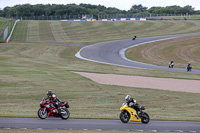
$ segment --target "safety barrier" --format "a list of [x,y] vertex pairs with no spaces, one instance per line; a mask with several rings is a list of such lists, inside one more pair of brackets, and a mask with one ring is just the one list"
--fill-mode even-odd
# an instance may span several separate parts
[[9,36],[6,41],[6,43],[8,43],[12,35],[14,30],[17,23],[17,22],[21,21],[19,20],[20,19],[16,20],[14,25],[13,26],[12,30]]
[[59,20],[62,21],[98,21],[95,19],[70,19],[68,20]]
[[100,19],[100,21],[146,21],[146,18],[118,18],[116,19]]
[[[116,19],[100,19],[99,21],[146,21],[146,18],[118,18]],[[70,20],[59,20],[62,21],[98,21],[96,19],[72,19]]]

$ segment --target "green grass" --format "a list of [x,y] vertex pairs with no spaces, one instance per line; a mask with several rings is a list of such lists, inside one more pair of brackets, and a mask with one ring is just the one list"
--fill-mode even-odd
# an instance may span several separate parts
[[[12,30],[13,26],[15,22],[15,20],[11,20],[13,21],[9,21],[8,29],[8,33],[10,34]],[[6,24],[6,21],[8,21],[8,19],[0,19],[0,29],[3,29]],[[0,35],[0,42],[3,42],[3,33],[1,37]],[[1,32],[1,31],[0,30],[0,32]],[[9,36],[10,35],[8,35],[8,36]]]
[[[0,19],[0,32],[1,34],[1,29],[3,29],[6,23],[6,21],[9,21],[6,19]],[[3,36],[4,35],[0,36],[0,42],[4,41],[3,40]]]
[[0,19],[0,29],[3,29],[6,23],[6,21],[9,21],[6,19]]
[[199,21],[141,21],[143,22],[135,21],[111,22],[99,22],[101,21],[93,22],[69,22],[47,21],[20,21],[17,25],[17,27],[14,33],[14,36],[11,41],[14,42],[26,43],[27,42],[40,42],[63,43],[70,43],[85,44],[85,45],[114,40],[126,39],[131,38],[135,35],[140,38],[141,37],[156,36],[163,35],[178,34],[196,32],[200,32],[200,25]]
[[9,21],[8,29],[9,35],[11,32],[13,27],[16,20],[11,20],[13,21]]
[[[142,105],[146,105],[147,111],[152,119],[161,120],[187,120],[200,121],[199,107],[200,94],[180,92],[161,91],[161,90],[135,88],[109,85],[101,85],[86,78],[72,72],[73,71],[80,71],[102,73],[106,73],[155,77],[164,77],[190,79],[200,80],[200,74],[193,74],[174,72],[135,69],[95,63],[78,59],[74,55],[82,47],[57,45],[33,44],[28,44],[28,42],[36,42],[66,43],[91,44],[105,41],[129,38],[134,34],[140,35],[138,37],[183,33],[196,32],[200,30],[198,21],[154,21],[138,22],[134,21],[126,22],[68,22],[46,21],[20,21],[17,25],[16,29],[12,38],[12,43],[0,45],[0,97],[2,98],[0,104],[0,116],[17,117],[37,117],[37,111],[39,108],[39,103],[42,98],[46,96],[47,89],[55,92],[58,97],[63,101],[68,100],[70,105],[71,118],[98,118],[119,119],[119,109],[124,100],[125,95],[130,94]],[[194,50],[195,55],[199,56],[199,52]]]
[[199,100],[200,94],[164,91],[149,89],[134,88],[99,84],[70,71],[82,71],[104,73],[124,74],[131,75],[138,75],[157,76],[162,74],[168,76],[193,79],[194,78],[200,79],[200,75],[196,74],[175,73],[171,72],[155,71],[143,70],[120,67],[95,63],[78,59],[74,55],[81,47],[56,45],[20,44],[8,44],[0,46],[0,74],[1,72],[0,81],[0,97],[2,98],[0,104],[0,116],[7,117],[5,116],[14,117],[37,117],[37,111],[39,108],[39,103],[42,98],[46,96],[47,90],[53,90],[60,99],[64,101],[67,100],[69,101],[71,116],[73,118],[98,118],[119,119],[119,108],[124,101],[124,97],[129,94],[136,98],[141,105],[146,105],[147,111],[152,119],[161,120],[189,120],[200,121],[199,109]]

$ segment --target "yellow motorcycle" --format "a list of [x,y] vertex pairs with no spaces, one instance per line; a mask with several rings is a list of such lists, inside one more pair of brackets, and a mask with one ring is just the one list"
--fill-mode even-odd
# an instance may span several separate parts
[[142,122],[143,124],[147,124],[150,120],[150,118],[148,114],[142,111],[143,110],[145,110],[145,107],[144,106],[140,107],[139,108],[140,111],[137,113],[136,110],[128,106],[127,103],[123,103],[121,108],[120,109],[121,113],[120,114],[120,120],[124,123],[130,122],[129,121],[129,120],[131,121]]

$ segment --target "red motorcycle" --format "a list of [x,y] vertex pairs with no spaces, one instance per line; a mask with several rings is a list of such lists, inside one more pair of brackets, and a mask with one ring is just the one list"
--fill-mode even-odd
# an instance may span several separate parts
[[56,108],[53,104],[54,103],[47,101],[44,97],[40,103],[40,109],[38,111],[38,117],[42,119],[46,119],[48,117],[46,116],[61,117],[63,119],[68,119],[70,115],[70,113],[67,108],[69,108],[68,102],[66,101],[67,102],[62,102],[58,105],[59,109],[60,107],[61,113],[59,114],[57,109]]

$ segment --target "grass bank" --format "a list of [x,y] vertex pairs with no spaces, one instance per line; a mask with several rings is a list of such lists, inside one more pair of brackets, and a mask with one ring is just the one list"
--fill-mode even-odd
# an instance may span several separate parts
[[0,116],[5,117],[37,117],[37,111],[39,108],[39,103],[42,98],[46,96],[47,89],[55,92],[62,101],[68,100],[70,105],[71,118],[98,118],[119,119],[119,109],[124,100],[125,95],[129,94],[136,98],[141,105],[146,105],[147,111],[151,117],[151,119],[162,120],[187,120],[200,121],[199,106],[200,94],[164,91],[149,89],[134,88],[99,84],[70,71],[80,71],[106,73],[151,76],[176,77],[194,79],[200,79],[200,75],[194,74],[179,73],[159,71],[134,69],[114,66],[95,63],[78,59],[74,55],[81,47],[59,45],[31,44],[8,44],[0,46],[0,96],[2,99],[0,103]]
[[[6,22],[9,20],[5,19],[0,19],[0,32],[1,34],[1,29],[3,29],[6,24]],[[4,35],[0,36],[0,42],[4,41],[3,40],[3,36]]]
[[9,21],[6,19],[0,19],[0,29],[3,29],[4,25],[5,27],[6,21]]
[[[15,20],[10,21],[8,20],[9,19],[0,19],[0,29],[3,29],[6,24],[6,22],[8,22],[9,21],[9,22],[8,27],[8,37],[9,35],[10,34],[12,29],[15,22]],[[0,35],[0,42],[3,42],[3,33],[1,37]],[[1,31],[0,30],[0,32],[1,32]]]
[[179,34],[196,32],[200,32],[200,25],[199,21],[138,21],[106,22],[99,21],[93,22],[71,22],[49,21],[20,21],[17,25],[16,29],[13,36],[11,40],[13,42],[25,43],[32,42],[37,42],[41,43],[43,42],[48,43],[46,42],[55,43],[67,43],[86,44],[84,45],[92,44],[114,40],[118,40],[131,38],[135,35],[140,38],[140,37],[157,36],[164,35]]
[[147,111],[152,119],[161,120],[187,120],[200,121],[200,116],[199,112],[200,108],[198,101],[199,101],[200,94],[164,91],[157,90],[126,87],[99,84],[70,71],[79,71],[116,74],[161,77],[192,79],[200,79],[200,74],[192,74],[173,72],[134,69],[96,63],[86,61],[78,59],[74,55],[81,47],[57,45],[31,44],[27,43],[74,43],[87,45],[106,41],[131,38],[135,34],[139,37],[162,35],[195,32],[200,32],[200,27],[198,21],[153,21],[139,22],[135,21],[123,22],[69,22],[47,21],[20,21],[17,26],[11,39],[12,43],[0,45],[0,96],[2,99],[0,102],[0,116],[17,117],[37,117],[37,111],[39,107],[39,103],[42,98],[46,96],[47,89],[55,92],[61,100],[69,100],[71,117],[76,118],[98,118],[119,119],[119,109],[124,100],[125,95],[129,94],[136,98],[141,105],[146,105]]

